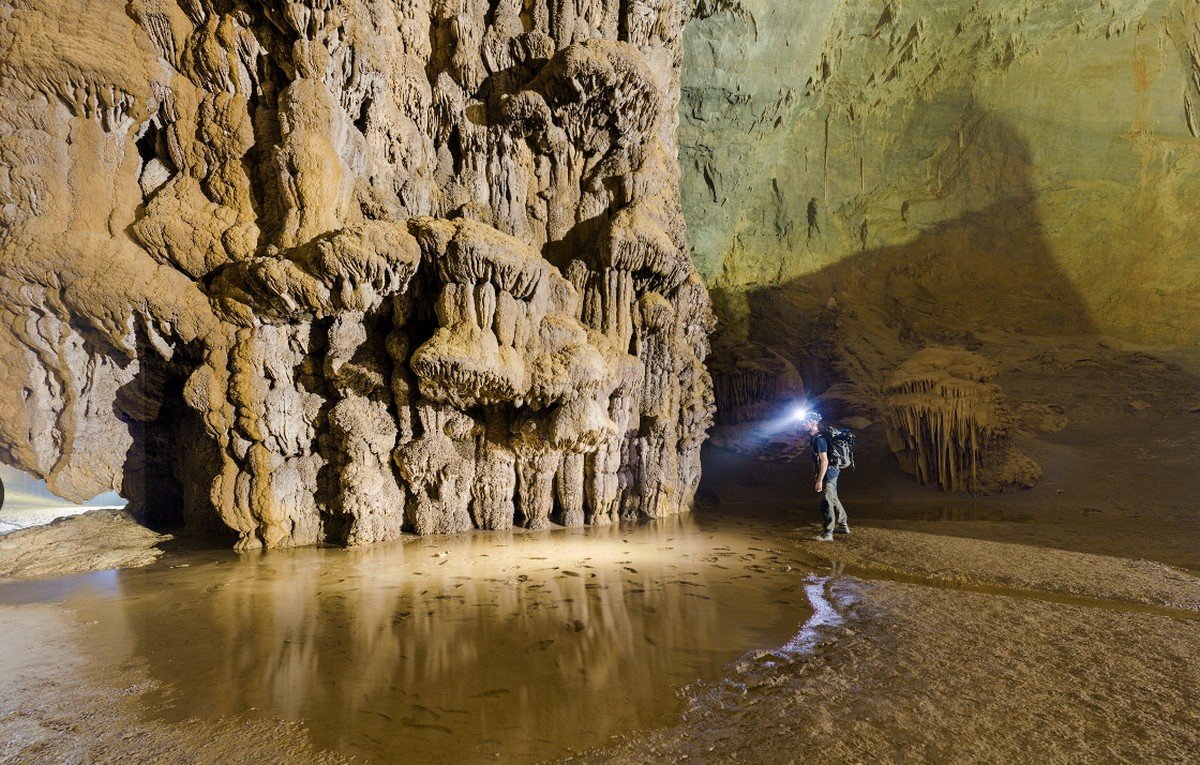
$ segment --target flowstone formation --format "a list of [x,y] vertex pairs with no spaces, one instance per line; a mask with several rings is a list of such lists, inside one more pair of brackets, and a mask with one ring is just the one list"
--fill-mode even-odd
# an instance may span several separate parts
[[997,373],[993,365],[976,354],[961,349],[932,347],[921,350],[895,370],[886,387],[887,399],[882,408],[886,437],[902,468],[921,483],[939,485],[943,490],[988,493],[1033,486],[1041,476],[1041,469],[1008,441],[1014,422],[999,386],[993,381]]
[[415,533],[609,523],[621,517],[668,515],[688,509],[699,480],[699,447],[711,422],[712,385],[703,364],[713,321],[708,298],[685,250],[675,140],[683,11],[674,0],[337,1],[136,0],[126,3],[17,0],[0,19],[0,69],[5,108],[0,116],[0,286],[6,316],[0,328],[0,458],[46,478],[51,489],[72,500],[119,488],[145,520],[229,526],[243,549],[331,542],[360,545]]

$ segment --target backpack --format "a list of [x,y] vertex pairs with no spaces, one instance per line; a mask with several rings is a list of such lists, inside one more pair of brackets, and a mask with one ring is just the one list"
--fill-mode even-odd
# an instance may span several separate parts
[[839,469],[854,468],[853,450],[855,441],[855,434],[850,429],[827,426],[823,430],[829,446],[829,461],[831,466]]

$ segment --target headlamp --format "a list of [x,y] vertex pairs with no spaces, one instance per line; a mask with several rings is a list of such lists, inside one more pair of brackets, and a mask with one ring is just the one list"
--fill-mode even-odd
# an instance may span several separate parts
[[821,417],[819,412],[808,407],[806,403],[795,407],[792,411],[790,419],[796,422],[810,421],[819,422]]

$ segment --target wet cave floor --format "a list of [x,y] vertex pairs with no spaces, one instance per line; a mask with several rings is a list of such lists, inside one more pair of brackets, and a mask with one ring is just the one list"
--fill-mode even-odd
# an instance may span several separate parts
[[138,725],[192,727],[192,721],[288,721],[304,727],[311,748],[366,762],[534,761],[606,742],[619,733],[667,724],[677,717],[688,685],[718,677],[727,665],[752,650],[782,646],[813,616],[806,587],[813,579],[796,557],[773,548],[772,528],[759,522],[698,515],[609,528],[425,538],[357,550],[303,549],[242,556],[216,551],[170,553],[152,567],[9,584],[0,588],[4,650],[0,652],[1,738],[36,762],[40,722],[11,707],[14,698],[36,699],[48,682],[87,688]]
[[87,762],[139,763],[478,762],[966,762],[1193,761],[1200,744],[1200,538],[1194,507],[1166,505],[1152,515],[1101,505],[1091,496],[1050,508],[1037,493],[985,500],[916,492],[872,481],[870,467],[842,482],[854,533],[831,544],[812,541],[817,514],[803,463],[755,463],[709,450],[703,506],[688,517],[607,528],[415,539],[358,550],[304,549],[259,555],[177,548],[147,568],[0,584],[0,763]]

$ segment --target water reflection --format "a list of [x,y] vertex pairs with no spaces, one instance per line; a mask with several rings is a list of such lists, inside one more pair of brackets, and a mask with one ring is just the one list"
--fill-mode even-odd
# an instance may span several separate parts
[[73,603],[81,620],[100,623],[105,645],[125,645],[163,686],[151,694],[148,714],[169,719],[257,714],[305,722],[317,745],[375,762],[411,761],[532,760],[602,743],[612,734],[671,721],[680,707],[679,689],[699,678],[711,678],[749,649],[780,645],[811,615],[802,570],[749,534],[684,518],[644,526],[535,533],[491,533],[448,539],[424,539],[354,551],[311,549],[257,556],[196,556],[187,567],[122,572],[115,597],[80,596]]

